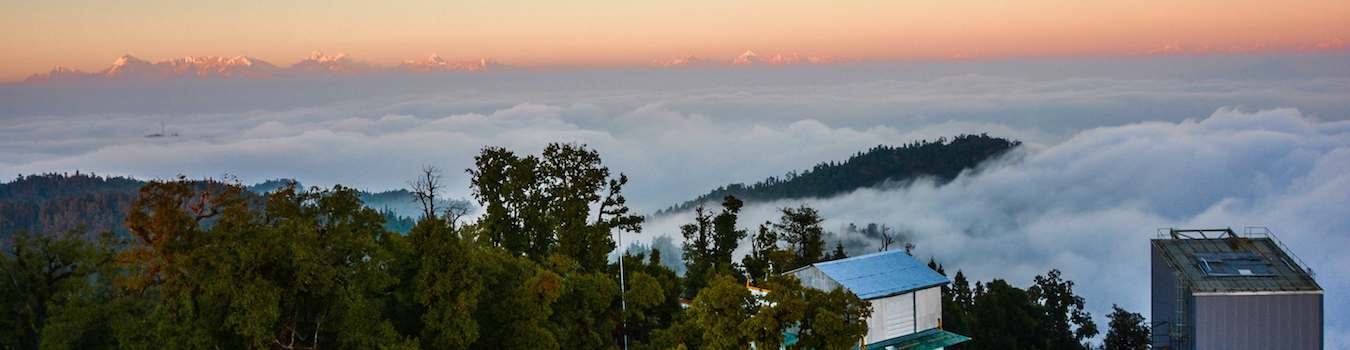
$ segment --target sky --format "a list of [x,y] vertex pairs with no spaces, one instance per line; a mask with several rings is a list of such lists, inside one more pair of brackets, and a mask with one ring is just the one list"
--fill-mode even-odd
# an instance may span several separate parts
[[311,51],[340,52],[376,63],[390,64],[435,53],[450,59],[471,60],[487,57],[506,63],[529,66],[604,66],[646,64],[653,60],[692,55],[727,60],[746,50],[868,60],[1098,56],[1225,52],[1278,52],[1344,50],[1350,37],[1350,2],[1335,0],[1056,1],[1048,0],[985,1],[898,1],[844,0],[827,2],[766,0],[728,1],[408,1],[395,4],[364,1],[264,1],[190,2],[161,0],[101,1],[75,0],[39,1],[6,1],[0,18],[0,81],[11,81],[61,66],[97,72],[125,53],[154,61],[191,55],[252,56],[285,66],[307,56]]

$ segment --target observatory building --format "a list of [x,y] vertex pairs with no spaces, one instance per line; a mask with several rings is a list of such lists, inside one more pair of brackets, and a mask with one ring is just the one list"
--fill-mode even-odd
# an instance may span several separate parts
[[1241,236],[1230,229],[1184,230],[1163,228],[1151,243],[1151,301],[1153,349],[1223,349],[1230,350],[1253,349],[1321,349],[1323,345],[1323,291],[1314,278],[1314,273],[1265,228],[1249,227]]
[[873,312],[867,321],[868,333],[859,342],[861,349],[874,350],[919,350],[938,349],[968,341],[969,337],[943,330],[941,326],[942,306],[941,300],[942,286],[949,283],[947,278],[902,251],[885,251],[876,253],[813,264],[787,272],[801,280],[803,286],[827,291],[842,287],[872,305]]

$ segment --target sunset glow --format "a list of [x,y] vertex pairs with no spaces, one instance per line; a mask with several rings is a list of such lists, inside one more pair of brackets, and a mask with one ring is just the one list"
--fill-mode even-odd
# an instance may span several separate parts
[[223,2],[205,4],[169,1],[79,2],[58,1],[10,3],[0,16],[0,50],[7,52],[0,64],[0,80],[15,80],[59,65],[89,71],[102,69],[123,53],[154,61],[187,55],[250,56],[287,66],[315,51],[340,52],[377,64],[391,64],[436,53],[450,60],[475,60],[486,57],[510,64],[534,66],[638,65],[687,55],[728,61],[744,51],[838,57],[865,60],[1135,55],[1192,53],[1344,51],[1350,38],[1350,2],[1334,0],[1284,1],[1048,1],[1036,0],[993,2],[955,1],[835,1],[824,7],[804,1],[693,1],[660,3],[592,0],[567,2],[485,1],[428,1],[411,4],[387,5],[361,1]]

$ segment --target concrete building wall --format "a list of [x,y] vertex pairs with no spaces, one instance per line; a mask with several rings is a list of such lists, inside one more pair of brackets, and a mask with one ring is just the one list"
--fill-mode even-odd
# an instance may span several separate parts
[[1265,293],[1206,295],[1197,294],[1193,297],[1194,321],[1194,348],[1198,350],[1296,349],[1323,349],[1323,295],[1318,292],[1297,294],[1289,293]]

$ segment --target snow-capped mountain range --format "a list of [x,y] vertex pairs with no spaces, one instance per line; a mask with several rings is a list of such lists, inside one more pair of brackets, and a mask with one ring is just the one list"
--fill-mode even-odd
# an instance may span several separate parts
[[780,53],[769,56],[762,56],[750,49],[730,60],[717,60],[701,58],[696,56],[689,56],[670,59],[652,61],[655,65],[663,67],[691,67],[725,65],[742,66],[775,65],[818,64],[843,63],[848,61],[842,59],[825,56],[804,56],[797,53],[785,54]]
[[344,54],[328,55],[315,51],[308,57],[284,68],[256,58],[244,56],[227,57],[215,56],[190,56],[152,62],[129,55],[120,56],[107,68],[93,73],[59,66],[49,72],[30,76],[24,82],[88,81],[95,80],[149,80],[194,79],[260,78],[325,75],[354,75],[385,71],[427,72],[432,71],[482,71],[503,66],[489,59],[461,62],[449,62],[434,54],[426,60],[409,60],[396,67],[384,67],[351,58]]
[[[189,56],[153,62],[128,55],[119,56],[109,67],[102,70],[89,72],[59,66],[48,72],[29,76],[23,81],[31,83],[112,80],[226,79],[318,76],[347,76],[381,72],[401,72],[416,73],[439,72],[476,72],[506,69],[510,67],[487,58],[471,61],[449,61],[435,54],[422,59],[409,59],[395,66],[382,66],[351,58],[345,54],[329,55],[316,51],[309,56],[287,67],[281,67],[257,58],[245,56],[224,57],[220,56]],[[708,59],[690,55],[666,60],[654,60],[651,64],[661,67],[739,66],[817,64],[841,63],[847,61],[835,58],[818,56],[803,56],[796,53],[761,56],[750,49],[730,60]]]

